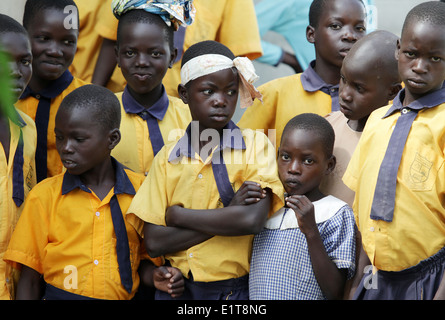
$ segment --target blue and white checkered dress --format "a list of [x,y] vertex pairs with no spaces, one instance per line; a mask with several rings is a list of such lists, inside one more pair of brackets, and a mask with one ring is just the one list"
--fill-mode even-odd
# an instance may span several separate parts
[[[249,291],[250,299],[255,300],[313,300],[326,299],[317,282],[313,270],[305,236],[300,230],[293,210],[283,208],[270,218],[264,230],[254,238],[249,283]],[[340,200],[331,196],[328,196],[314,203],[316,220],[319,231],[329,257],[341,269],[348,269],[348,280],[355,274],[355,222],[352,210],[347,204]]]

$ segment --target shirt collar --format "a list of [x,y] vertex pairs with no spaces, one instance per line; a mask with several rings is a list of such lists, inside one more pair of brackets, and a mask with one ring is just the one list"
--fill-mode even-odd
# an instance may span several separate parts
[[[121,194],[123,193],[131,195],[135,195],[135,190],[124,169],[124,166],[117,161],[111,156],[112,163],[115,170],[115,177],[116,179],[114,187],[114,194]],[[79,188],[83,191],[91,193],[91,190],[86,187],[82,182],[79,175],[73,175],[66,171],[63,178],[62,189],[62,196],[72,191],[77,188]]]
[[162,93],[160,99],[153,104],[150,108],[146,108],[136,101],[129,91],[127,86],[126,86],[123,93],[122,97],[122,101],[124,109],[127,113],[138,114],[145,111],[151,114],[155,118],[159,120],[163,119],[167,110],[169,103],[169,98],[163,85],[162,88]]
[[337,85],[331,85],[324,82],[321,78],[315,71],[314,69],[315,65],[315,60],[313,60],[308,67],[301,75],[301,82],[303,87],[305,91],[312,92],[314,92],[322,89],[329,90],[333,88],[337,88],[339,87],[338,83]]
[[[445,82],[441,89],[435,91],[431,93],[421,97],[405,107],[414,110],[418,110],[431,108],[443,103],[445,103]],[[394,98],[392,106],[388,109],[387,113],[382,117],[385,118],[398,111],[404,108],[403,101],[405,96],[406,88],[402,88],[404,89],[400,90],[396,97]]]
[[13,107],[13,116],[10,120],[15,124],[21,128],[22,128],[27,125],[25,121],[23,119],[19,113],[16,109],[17,108]]
[[34,92],[28,85],[25,89],[20,98],[20,99],[24,99],[30,96],[34,96],[39,95],[43,97],[51,99],[56,97],[60,94],[72,83],[73,77],[69,70],[66,70],[59,78],[53,81],[45,88],[39,92]]
[[[243,150],[247,148],[246,147],[242,133],[239,127],[231,120],[223,129],[223,135],[220,140],[220,146],[215,150],[223,150],[227,148]],[[170,162],[179,159],[184,156],[187,157],[192,158],[195,153],[192,147],[190,138],[192,133],[192,122],[188,126],[183,137],[181,137],[178,141],[170,154],[168,161]],[[230,134],[227,133],[230,129]]]

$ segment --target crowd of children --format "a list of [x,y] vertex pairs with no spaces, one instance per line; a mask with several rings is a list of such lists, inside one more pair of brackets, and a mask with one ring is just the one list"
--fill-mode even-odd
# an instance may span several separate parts
[[[251,1],[218,1],[217,7],[209,0],[156,1],[116,0],[91,4],[70,0],[27,0],[22,23],[0,13],[0,44],[9,61],[0,68],[9,80],[9,100],[3,99],[0,106],[0,299],[88,300],[93,299],[222,300],[445,299],[445,172],[444,159],[445,127],[441,117],[445,107],[445,2],[429,0],[414,7],[405,18],[400,38],[385,30],[366,33],[366,8],[362,0],[314,0],[310,6],[306,38],[315,48],[315,60],[301,73],[271,81],[255,88],[256,74],[251,60],[261,55],[256,21],[241,27],[233,22],[253,15]],[[105,9],[112,35],[103,38],[92,27]],[[124,80],[112,92],[109,80],[114,70]],[[246,109],[238,124],[231,120],[238,105]],[[90,63],[76,59],[77,43],[82,45],[79,55],[92,56]],[[93,39],[95,53],[88,50],[88,39]],[[111,43],[114,53],[102,61]]]

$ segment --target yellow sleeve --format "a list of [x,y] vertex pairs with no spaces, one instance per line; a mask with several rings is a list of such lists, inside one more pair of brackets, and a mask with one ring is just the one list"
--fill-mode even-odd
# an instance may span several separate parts
[[48,243],[49,225],[49,217],[51,210],[51,197],[47,194],[52,192],[40,184],[32,190],[25,201],[23,211],[11,238],[9,245],[4,256],[4,260],[18,269],[18,264],[25,265],[35,270],[43,275],[43,261],[45,252],[45,248]]
[[167,146],[164,146],[155,157],[149,172],[141,186],[134,197],[130,206],[126,214],[133,214],[145,222],[165,226],[165,211],[167,208],[166,178],[165,162],[168,160]]

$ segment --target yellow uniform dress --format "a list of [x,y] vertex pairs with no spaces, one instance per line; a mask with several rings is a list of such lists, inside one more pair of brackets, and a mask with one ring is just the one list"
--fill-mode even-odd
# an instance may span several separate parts
[[[86,84],[86,82],[73,77],[67,70],[60,78],[54,81],[50,88],[46,88],[40,93],[34,93],[28,86],[24,93],[16,104],[16,107],[28,115],[35,121],[38,107],[43,95],[58,95],[51,99],[48,124],[47,129],[47,176],[49,177],[54,176],[62,172],[63,166],[56,148],[56,142],[54,130],[55,126],[55,118],[61,102],[62,102],[63,98],[76,89]],[[37,132],[42,129],[37,126]]]
[[281,140],[282,132],[287,122],[295,116],[304,113],[314,113],[323,116],[328,114],[333,110],[338,110],[338,85],[331,85],[325,84],[315,72],[312,65],[302,73],[276,79],[259,86],[258,89],[263,96],[263,102],[255,100],[252,106],[246,109],[237,125],[243,128],[264,130],[264,132],[278,149]]
[[[122,118],[120,127],[121,135],[121,142],[113,149],[112,154],[119,162],[136,172],[147,175],[152,163],[155,154],[154,153],[147,124],[139,115],[135,113],[145,109],[132,98],[129,92],[127,90],[116,94],[121,103],[121,112]],[[189,107],[182,102],[179,98],[169,97],[164,92],[164,96],[157,103],[147,110],[154,113],[158,120],[159,128],[163,138],[164,143],[176,140],[182,136],[186,128],[191,121],[191,117]],[[125,95],[126,106],[123,102],[123,95]]]
[[380,167],[397,120],[401,113],[397,112],[385,117],[392,105],[377,109],[371,114],[342,181],[356,193],[353,209],[356,216],[356,222],[362,235],[363,246],[372,264],[380,270],[389,271],[399,271],[415,265],[436,253],[445,246],[445,210],[444,206],[445,188],[445,168],[444,164],[445,136],[443,121],[445,114],[445,103],[437,105],[433,107],[420,110],[411,127],[404,149],[397,175],[394,213],[392,222],[371,219],[370,215],[374,192]]
[[[19,207],[13,199],[13,194],[15,181],[14,170],[22,170],[23,174],[23,183],[24,199],[27,197],[30,190],[36,183],[36,179],[34,159],[36,147],[36,137],[37,135],[35,125],[31,118],[18,110],[17,122],[9,121],[11,137],[10,138],[10,146],[9,159],[6,159],[1,143],[0,146],[0,220],[0,289],[0,300],[14,299],[19,273],[3,260],[3,256],[7,248],[13,232],[24,206],[22,203]],[[22,134],[23,144],[23,168],[14,168],[14,160],[19,144],[20,130]]]
[[[214,209],[223,207],[211,163],[211,156],[207,159],[202,159],[196,154],[190,157],[186,155],[189,144],[189,138],[191,130],[189,126],[184,136],[179,141],[165,145],[155,158],[151,169],[128,210],[128,214],[135,215],[144,221],[158,225],[165,225],[165,212],[168,207],[181,204],[184,208],[197,209]],[[169,261],[173,267],[179,268],[184,276],[188,278],[190,270],[194,281],[202,281],[206,282],[224,280],[241,277],[249,273],[253,234],[243,236],[215,236],[210,239],[183,251],[165,255],[165,259]],[[274,195],[274,203],[271,213],[283,206],[283,187],[278,177],[275,156],[275,150],[266,136],[260,133],[247,129],[242,131],[236,136],[232,145],[227,144],[223,156],[230,184],[235,192],[240,188],[244,181],[254,181],[260,183],[263,188],[270,188]],[[240,140],[244,139],[246,149],[241,149],[238,144]]]
[[133,290],[129,294],[121,284],[116,251],[116,241],[110,208],[110,200],[117,188],[123,192],[116,195],[124,217],[135,193],[143,182],[144,176],[130,171],[114,160],[116,173],[116,184],[102,201],[90,190],[83,185],[79,177],[68,173],[62,174],[46,179],[33,188],[25,202],[25,207],[4,257],[9,262],[16,266],[17,263],[28,266],[43,275],[46,282],[55,287],[79,295],[101,299],[129,299],[133,297],[139,285],[139,277],[137,271],[139,265],[141,238],[133,227],[125,220],[129,244],[133,283]]

